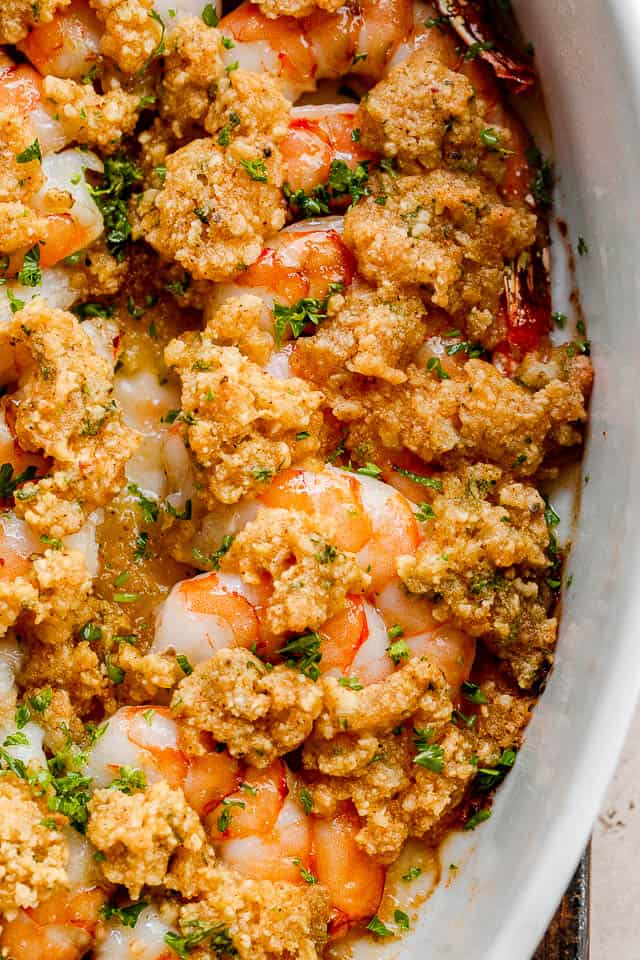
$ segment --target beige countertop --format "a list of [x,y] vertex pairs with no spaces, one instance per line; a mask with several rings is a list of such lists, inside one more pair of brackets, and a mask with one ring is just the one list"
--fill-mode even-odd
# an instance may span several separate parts
[[[640,960],[640,708],[627,738],[622,757],[614,780],[610,787],[593,834],[591,885],[591,960]],[[593,761],[596,765],[599,758],[593,757]]]

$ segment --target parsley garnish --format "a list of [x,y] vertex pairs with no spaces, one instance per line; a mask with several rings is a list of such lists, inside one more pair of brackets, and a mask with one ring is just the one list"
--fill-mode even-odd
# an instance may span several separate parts
[[481,791],[488,791],[493,789],[499,785],[513,766],[516,758],[516,751],[512,748],[508,748],[504,750],[493,768],[479,768],[473,784],[474,788]]
[[391,937],[394,935],[393,931],[386,926],[379,918],[377,915],[374,915],[365,928],[379,937]]
[[414,866],[409,869],[407,873],[402,875],[401,879],[405,882],[410,882],[418,878],[422,874],[422,870],[419,866]]
[[159,510],[157,501],[146,496],[137,484],[131,482],[127,488],[128,492],[135,496],[141,511],[144,524],[149,524],[157,521]]
[[29,466],[21,473],[14,477],[13,474],[13,466],[9,463],[5,463],[0,466],[0,498],[7,499],[13,495],[17,487],[21,484],[33,480],[36,475],[36,468],[33,466]]
[[16,155],[16,162],[19,164],[25,164],[36,159],[41,162],[42,156],[40,145],[37,137],[31,144],[22,151]]
[[178,654],[175,659],[178,665],[184,674],[188,676],[193,673],[193,668],[187,656],[182,654]]
[[210,554],[206,555],[195,546],[192,550],[192,555],[198,566],[210,567],[215,570],[219,570],[220,566],[220,561],[230,548],[234,540],[234,535],[227,534],[223,536],[220,547],[215,551]]
[[107,903],[102,906],[100,910],[100,915],[107,920],[116,917],[124,927],[134,928],[143,909],[149,905],[146,901],[139,901],[124,907],[120,907]]
[[418,521],[422,522],[426,522],[427,520],[434,519],[436,515],[435,514],[430,504],[423,502],[418,505],[418,511],[414,515]]
[[477,705],[487,704],[488,701],[484,693],[478,685],[469,681],[464,681],[461,686],[461,695],[468,701]]
[[427,363],[427,371],[435,371],[439,380],[446,380],[450,379],[450,376],[443,368],[439,357],[430,357]]
[[247,806],[244,801],[238,800],[231,798],[226,798],[222,800],[223,809],[217,820],[217,828],[220,833],[226,833],[229,829],[231,823],[232,813],[232,807],[238,807],[243,809]]
[[142,770],[128,766],[121,766],[119,769],[119,776],[112,781],[109,785],[109,789],[117,789],[126,794],[131,795],[135,791],[144,790],[147,785],[145,774]]
[[316,632],[311,631],[301,636],[290,640],[278,650],[279,655],[283,658],[286,666],[299,669],[304,675],[315,681],[319,678],[320,672],[318,665],[321,659],[321,636]]
[[311,812],[313,807],[313,797],[310,791],[306,788],[302,788],[298,794],[298,799],[304,811],[308,816]]
[[23,264],[17,276],[18,282],[24,286],[33,287],[40,285],[42,281],[42,274],[40,268],[40,248],[37,243],[24,255]]
[[52,689],[48,687],[42,690],[37,694],[30,698],[29,702],[31,709],[38,713],[43,714],[50,705],[52,701]]
[[430,728],[422,729],[414,728],[414,742],[416,747],[417,753],[413,761],[417,765],[424,767],[430,771],[437,774],[442,773],[444,766],[444,749],[438,744],[432,743],[433,732]]
[[264,183],[268,182],[268,171],[261,157],[256,159],[248,160],[241,160],[240,164],[245,170],[251,179],[255,181]]
[[287,204],[305,219],[329,213],[331,203],[350,197],[351,205],[355,204],[359,199],[370,194],[370,189],[367,184],[369,176],[368,161],[360,162],[352,170],[344,160],[332,160],[327,183],[317,186],[308,194],[303,190],[292,191],[288,183],[283,184],[283,190]]
[[463,829],[466,831],[474,830],[479,824],[489,819],[491,815],[491,809],[480,809],[470,817],[464,825]]
[[183,960],[187,960],[193,949],[205,941],[209,939],[209,946],[213,953],[219,956],[237,956],[237,951],[226,927],[222,924],[205,924],[199,921],[194,921],[184,925],[189,932],[183,937],[171,932],[165,933],[164,942]]
[[212,27],[217,27],[219,22],[219,18],[215,9],[211,3],[207,3],[202,12],[202,19],[207,26]]
[[274,325],[274,330],[277,346],[281,345],[282,339],[288,326],[293,338],[298,338],[309,323],[318,326],[327,316],[327,307],[330,294],[324,298],[302,298],[290,307],[280,303],[274,303],[273,307]]
[[387,649],[387,651],[395,666],[398,666],[403,659],[408,659],[409,655],[409,650],[404,639],[398,639],[391,643]]
[[344,687],[351,690],[358,691],[363,689],[362,683],[354,676],[343,676],[339,678],[339,684]]
[[[89,187],[90,192],[104,218],[106,242],[109,251],[119,262],[124,259],[126,247],[131,234],[131,228],[127,215],[126,203],[135,184],[143,179],[142,171],[122,154],[105,158],[101,184],[97,187]],[[151,11],[151,16],[156,11]]]
[[420,475],[412,471],[393,464],[391,469],[406,478],[422,485],[438,491],[443,491],[443,482],[438,479],[426,476]]

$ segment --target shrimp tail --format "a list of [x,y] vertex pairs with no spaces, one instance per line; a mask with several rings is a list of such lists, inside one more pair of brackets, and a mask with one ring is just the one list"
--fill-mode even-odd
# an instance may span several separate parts
[[505,271],[503,304],[506,316],[507,338],[510,346],[526,352],[536,347],[541,339],[549,334],[552,327],[548,245],[542,242],[518,257]]
[[479,56],[491,66],[497,78],[506,82],[512,92],[519,93],[529,90],[536,82],[535,71],[528,58],[514,49],[512,43],[494,25],[487,0],[436,0],[436,6],[441,16],[445,19],[467,47],[467,55]]

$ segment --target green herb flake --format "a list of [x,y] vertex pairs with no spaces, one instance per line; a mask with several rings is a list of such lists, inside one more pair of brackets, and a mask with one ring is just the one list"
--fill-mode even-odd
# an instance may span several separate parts
[[377,915],[374,915],[365,928],[378,937],[385,938],[394,936],[393,931],[386,926],[379,918]]
[[53,695],[51,687],[47,687],[29,699],[29,704],[32,710],[38,713],[43,714],[51,704]]
[[193,668],[187,656],[182,654],[178,654],[175,659],[178,665],[185,675],[189,675],[193,673]]
[[404,639],[399,639],[391,643],[387,649],[388,654],[396,667],[403,661],[409,658],[409,650]]
[[214,7],[211,3],[207,3],[202,12],[202,19],[207,26],[212,27],[217,27],[219,22],[219,17]]
[[36,243],[24,256],[22,266],[17,276],[18,282],[24,286],[29,287],[39,286],[42,281],[42,275],[40,267],[40,246]]
[[474,830],[478,825],[488,820],[491,816],[491,809],[480,809],[469,818],[464,825],[463,829],[466,831]]
[[316,632],[311,631],[290,640],[278,650],[278,654],[282,657],[286,666],[299,669],[304,675],[315,681],[319,678],[320,672],[318,665],[321,659],[321,647],[322,637]]
[[478,685],[469,681],[464,681],[461,686],[461,694],[464,699],[476,705],[488,704],[486,696]]
[[146,777],[142,770],[129,766],[119,766],[118,776],[109,785],[109,789],[116,789],[126,794],[130,795],[137,791],[143,791],[147,785]]
[[36,138],[31,144],[22,151],[16,155],[16,162],[19,164],[25,164],[35,160],[42,161],[42,155],[39,140]]
[[131,928],[135,928],[140,915],[144,908],[148,906],[148,902],[144,901],[138,901],[127,906],[121,907],[108,903],[104,904],[100,910],[100,915],[107,920],[114,918],[118,919],[123,926]]
[[403,882],[407,883],[412,881],[418,878],[422,873],[422,869],[418,866],[412,866],[401,878]]

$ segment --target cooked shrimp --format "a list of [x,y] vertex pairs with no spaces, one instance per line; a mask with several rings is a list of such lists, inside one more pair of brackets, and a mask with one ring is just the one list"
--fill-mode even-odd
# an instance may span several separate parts
[[207,819],[211,839],[219,850],[221,859],[239,872],[254,879],[288,882],[301,885],[316,881],[328,888],[332,912],[330,929],[333,937],[344,934],[351,925],[374,915],[381,899],[386,871],[384,867],[376,863],[357,845],[355,837],[360,827],[359,819],[350,805],[346,804],[332,818],[308,817],[292,794],[285,765],[278,760],[265,770],[257,771],[247,767],[240,790],[228,795]]
[[315,818],[313,831],[315,871],[318,881],[328,888],[332,910],[329,927],[330,934],[334,938],[341,936],[355,923],[369,918],[375,914],[381,901],[387,870],[373,860],[356,842],[356,836],[360,828],[359,818],[350,803],[346,803],[331,819]]
[[[11,281],[0,286],[0,324],[7,323],[11,318],[16,307],[26,303],[38,296],[42,297],[50,307],[60,309],[68,309],[77,298],[77,291],[73,289],[70,277],[63,267],[59,266],[41,270],[41,283],[35,287],[27,287],[15,281]],[[5,383],[11,379],[13,368],[12,359],[8,354],[0,364],[0,382]]]
[[175,960],[176,953],[166,945],[165,935],[173,929],[163,921],[158,910],[152,905],[148,905],[140,912],[134,928],[122,926],[117,920],[110,926],[105,938],[94,948],[93,957],[97,960]]
[[411,29],[411,4],[405,0],[361,0],[361,2],[343,6],[335,14],[320,10],[303,19],[286,16],[269,19],[253,4],[245,2],[222,19],[220,26],[227,37],[235,42],[235,47],[227,52],[228,63],[237,61],[243,69],[263,70],[280,78],[284,94],[294,100],[306,91],[314,90],[318,79],[335,78],[352,72],[362,74],[371,79],[378,79],[397,46],[405,40]]
[[38,214],[46,219],[46,234],[41,238],[40,251],[40,266],[49,267],[74,253],[86,247],[101,235],[104,226],[102,216],[89,191],[84,175],[85,170],[101,172],[103,168],[102,161],[90,151],[66,150],[60,153],[43,157],[42,165],[45,182],[32,201],[32,206]]
[[[353,255],[341,239],[342,217],[329,217],[318,220],[309,220],[284,229],[263,250],[257,261],[237,276],[232,283],[219,284],[207,307],[207,317],[227,299],[248,294],[259,297],[264,304],[260,327],[273,335],[275,345],[292,334],[287,322],[277,326],[277,306],[290,307],[308,298],[318,301],[318,309],[322,310],[322,301],[333,293],[349,286],[355,274],[356,267]],[[281,357],[279,367],[267,367],[268,371],[279,377],[291,376],[287,365],[288,353]]]
[[67,871],[70,883],[70,889],[55,892],[35,908],[17,910],[17,914],[5,923],[0,938],[1,953],[16,960],[31,960],[35,957],[45,957],[54,960],[80,960],[94,943],[94,936],[100,917],[100,909],[108,898],[108,893],[99,886],[100,875],[89,842],[74,829],[67,826],[64,830],[69,852]]
[[182,787],[188,801],[199,814],[204,814],[217,805],[224,796],[236,788],[241,774],[239,763],[224,752],[211,752],[189,759],[180,746],[180,727],[172,718],[167,708],[155,706],[122,707],[108,720],[103,734],[89,751],[85,773],[93,778],[93,785],[98,788],[108,786],[118,775],[121,767],[131,767],[142,771],[148,784],[164,778],[172,787]]
[[[280,149],[287,166],[287,182],[292,193],[300,189],[307,193],[328,181],[333,161],[342,161],[351,169],[375,158],[375,154],[360,146],[356,107],[350,104],[295,107],[292,111],[288,135],[280,142]],[[333,201],[333,206],[345,206],[351,198],[347,195],[339,202]]]
[[80,80],[89,73],[96,63],[100,52],[100,43],[103,27],[86,0],[73,0],[68,6],[58,11],[51,21],[35,27],[18,46],[21,51],[42,76],[51,75],[59,77]]
[[23,116],[28,118],[34,137],[38,139],[43,155],[61,150],[66,144],[67,140],[61,124],[54,117],[55,111],[49,109],[43,92],[41,75],[29,65],[23,64],[18,66],[12,63],[7,56],[0,63],[0,107],[15,107]]
[[5,512],[0,518],[0,578],[12,580],[19,576],[27,575],[31,569],[31,556],[42,551],[43,546],[27,524],[18,518],[11,512]]
[[[169,411],[179,408],[179,393],[174,383],[161,383],[156,373],[149,370],[140,370],[132,374],[122,371],[117,373],[114,379],[114,394],[122,410],[125,423],[143,436],[140,445],[127,463],[126,468],[127,479],[142,489],[164,498],[169,488],[184,490],[186,499],[192,494],[190,489],[185,491],[176,460],[182,454],[188,458],[179,429],[166,422],[166,416]],[[172,472],[172,480],[168,486],[167,475]],[[182,504],[175,503],[176,507],[182,508]]]
[[120,767],[131,767],[142,770],[148,782],[165,779],[173,786],[182,785],[188,772],[187,760],[178,745],[178,729],[167,708],[159,707],[123,707],[108,720],[103,734],[89,751],[85,772],[92,777],[94,786],[100,788],[107,787],[117,777]]

